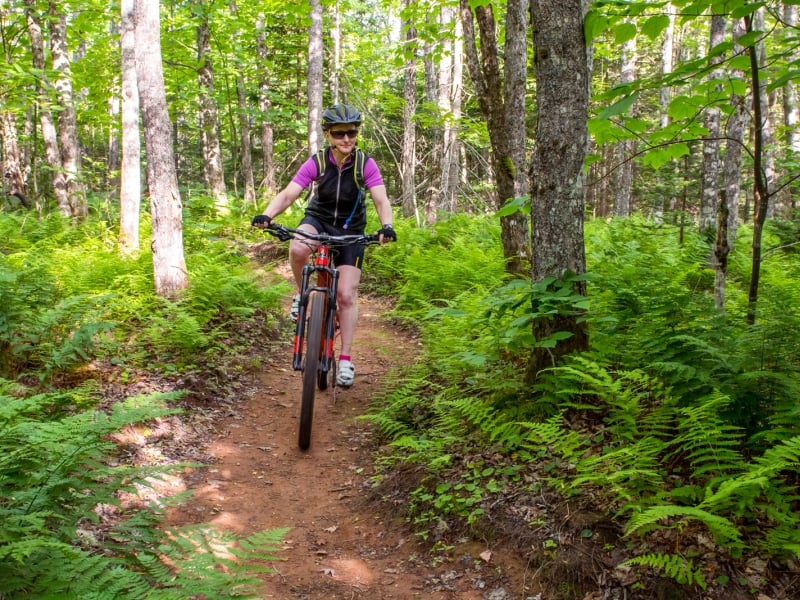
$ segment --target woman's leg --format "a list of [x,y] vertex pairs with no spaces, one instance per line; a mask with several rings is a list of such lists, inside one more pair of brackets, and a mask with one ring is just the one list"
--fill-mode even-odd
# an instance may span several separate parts
[[353,266],[343,265],[338,267],[339,277],[337,292],[337,306],[341,340],[341,354],[346,356],[350,355],[352,345],[358,317],[358,288],[361,276],[361,270]]
[[[289,248],[290,260],[290,264],[296,283],[297,294],[301,288],[303,268],[308,262],[311,251],[309,244],[316,245],[313,240],[306,240],[300,236],[291,240]],[[311,224],[303,223],[298,226],[299,229],[313,233],[319,233]]]

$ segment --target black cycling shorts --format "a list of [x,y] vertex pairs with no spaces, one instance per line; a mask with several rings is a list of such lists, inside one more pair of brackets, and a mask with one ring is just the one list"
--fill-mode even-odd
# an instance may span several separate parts
[[[332,247],[332,253],[333,261],[336,266],[341,266],[345,265],[352,266],[362,269],[365,252],[365,246],[362,244],[353,244],[337,247]],[[339,228],[323,222],[312,216],[306,215],[299,224],[308,224],[315,228],[317,232],[322,232],[332,235],[360,235],[364,233],[363,231],[356,231],[348,229]]]

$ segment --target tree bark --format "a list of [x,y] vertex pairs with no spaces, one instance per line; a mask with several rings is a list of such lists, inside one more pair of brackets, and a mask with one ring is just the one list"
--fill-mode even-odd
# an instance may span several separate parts
[[[244,190],[244,198],[245,202],[252,205],[256,210],[256,198],[252,154],[252,134],[250,122],[248,115],[247,93],[244,76],[244,68],[240,58],[236,59],[237,67],[236,84],[238,117],[240,134],[241,152],[241,171]],[[232,0],[229,5],[232,15],[238,15],[238,8],[236,2]],[[233,35],[238,38],[240,32],[236,31]]]
[[[420,222],[417,204],[415,178],[416,160],[416,125],[414,118],[417,107],[417,63],[416,59],[417,37],[416,29],[412,20],[408,19],[403,21],[403,28],[406,42],[404,52],[406,57],[404,70],[403,141],[401,158],[402,196],[402,208],[403,216],[407,218],[414,216],[419,226]],[[404,0],[404,5],[408,10],[411,0]]]
[[462,38],[460,25],[454,7],[441,7],[443,26],[453,27],[453,38],[448,41],[448,49],[444,52],[439,64],[439,88],[438,105],[440,113],[444,117],[441,132],[441,152],[437,153],[439,158],[440,183],[438,187],[438,197],[436,203],[439,210],[448,213],[456,213],[456,193],[458,181],[457,123],[461,113],[461,95],[463,79]]
[[[760,89],[754,95],[760,102],[759,111],[753,115],[757,115],[754,127],[761,132],[761,172],[763,179],[765,193],[762,199],[765,210],[764,219],[772,217],[777,209],[776,199],[773,195],[776,171],[775,160],[775,130],[774,123],[771,113],[771,98],[767,88],[768,78],[759,78]],[[755,44],[756,59],[760,70],[768,69],[765,39],[761,37]],[[754,12],[750,29],[765,32],[765,10],[763,6]],[[758,212],[758,201],[754,210]]]
[[0,114],[2,118],[2,147],[4,156],[3,167],[3,190],[9,197],[16,197],[25,208],[32,207],[27,196],[25,171],[19,146],[16,119],[14,113],[8,110],[2,110]]
[[211,57],[210,32],[209,21],[206,13],[208,9],[202,1],[198,9],[201,13],[199,22],[197,26],[198,60],[199,67],[197,71],[199,86],[199,118],[203,157],[204,173],[207,187],[213,197],[216,209],[219,214],[228,214],[230,210],[225,182],[220,141],[218,111],[214,95],[214,71]]
[[[725,198],[719,194],[720,186],[720,174],[722,169],[720,157],[721,139],[721,112],[718,106],[712,104],[706,108],[704,119],[704,125],[708,133],[703,141],[703,162],[699,220],[699,229],[701,233],[707,234],[713,231],[716,225],[716,216],[718,212],[717,203],[718,197]],[[713,82],[723,79],[724,73],[719,66],[724,58],[722,54],[711,55],[711,50],[723,42],[725,38],[726,21],[724,17],[719,15],[712,15],[709,39],[709,63],[715,67],[709,72],[709,80]],[[720,86],[715,86],[717,92],[721,91]]]
[[716,203],[717,209],[714,252],[715,264],[715,279],[714,290],[715,306],[720,312],[724,312],[725,308],[726,288],[726,282],[728,266],[728,257],[730,250],[727,227],[728,223],[728,204],[724,189],[719,191],[719,198]]
[[71,69],[67,40],[67,24],[66,15],[55,2],[49,2],[51,49],[54,70],[58,75],[54,85],[60,104],[58,115],[58,130],[61,153],[61,164],[66,180],[66,187],[71,217],[82,219],[89,213],[84,186],[81,177],[81,155],[73,93]]
[[[506,22],[505,79],[500,73],[499,54],[493,10],[491,5],[477,6],[474,10],[474,19],[478,24],[480,40],[480,56],[473,26],[473,13],[468,0],[460,0],[461,15],[464,26],[465,51],[469,70],[482,112],[487,121],[490,142],[492,149],[491,162],[497,189],[495,206],[498,210],[510,200],[526,194],[525,171],[525,144],[526,134],[524,108],[526,81],[527,47],[525,43],[527,27],[527,0],[510,0],[507,7]],[[530,258],[530,252],[527,221],[522,214],[501,217],[502,240],[507,272],[520,274]]]
[[[669,24],[665,30],[664,37],[661,48],[661,72],[664,77],[673,71],[674,63],[674,39],[675,21],[677,12],[672,2],[667,2],[663,9],[669,17]],[[652,207],[654,222],[659,223],[663,222],[665,208],[675,206],[678,201],[677,193],[672,195],[665,195],[656,200],[656,205]],[[666,109],[671,101],[672,91],[669,86],[660,86],[660,105],[662,109],[659,116],[660,126],[663,130],[669,125],[670,121],[669,115]],[[658,186],[663,189],[670,189],[662,183]]]
[[[562,279],[569,273],[581,274],[585,272],[584,222],[584,167],[588,141],[587,130],[591,72],[591,53],[586,43],[583,24],[589,0],[565,0],[555,3],[544,0],[532,0],[532,20],[535,58],[538,117],[533,158],[530,172],[532,228],[532,280],[537,283],[547,277]],[[571,333],[571,337],[558,343],[552,348],[533,348],[530,358],[526,378],[531,383],[541,370],[559,363],[565,355],[588,348],[588,331],[578,314],[564,314],[551,319],[539,318],[534,321],[533,332],[536,340],[541,341],[555,332],[564,331]],[[577,294],[586,295],[585,284],[575,284]]]
[[151,246],[153,258],[155,290],[158,295],[170,298],[175,297],[188,286],[189,281],[185,263],[182,236],[182,207],[178,184],[171,126],[166,100],[161,53],[159,0],[135,0],[135,48],[137,84],[140,100],[147,159],[147,167],[152,223],[152,237]]
[[[783,87],[784,122],[786,133],[786,148],[787,162],[794,165],[800,158],[800,103],[796,84],[790,79]],[[798,9],[797,5],[785,3],[783,8],[784,12],[783,17],[788,37],[795,37],[798,25]],[[786,203],[791,209],[795,209],[797,205],[797,196],[800,192],[800,183],[796,180],[786,186]],[[800,48],[794,43],[790,59],[795,64],[800,64]]]
[[139,126],[139,97],[137,85],[135,54],[135,0],[121,0],[121,20],[120,24],[121,44],[121,136],[120,201],[120,216],[119,247],[123,255],[138,252],[140,239],[139,232],[141,201],[141,162],[140,158],[141,146]]
[[311,24],[309,28],[308,47],[308,64],[307,83],[308,105],[308,149],[310,154],[316,153],[321,147],[323,139],[321,124],[323,105],[323,7],[320,0],[309,0]]
[[[613,197],[614,195],[614,216],[625,218],[631,214],[631,200],[633,169],[633,157],[636,147],[636,140],[623,140],[617,146],[615,156],[617,166],[615,171]],[[622,47],[620,79],[622,85],[632,83],[635,79],[636,71],[637,49],[636,38],[634,37],[625,42]]]
[[[273,150],[274,138],[272,121],[269,115],[272,107],[270,96],[270,87],[268,69],[264,69],[264,73],[259,82],[258,102],[261,115],[261,125],[260,132],[262,155],[262,180],[260,186],[267,197],[271,197],[277,189],[273,156]],[[261,65],[268,64],[268,52],[266,40],[265,15],[259,14],[256,24],[257,37],[256,42],[257,54]]]
[[71,217],[72,213],[68,194],[66,177],[62,169],[61,154],[56,127],[49,107],[50,103],[47,99],[47,89],[51,87],[46,75],[46,71],[43,34],[41,28],[41,18],[36,12],[36,0],[25,0],[26,10],[26,16],[31,44],[32,63],[35,70],[40,74],[37,80],[37,100],[45,158],[52,175],[53,193],[59,210],[64,216]]
[[[752,258],[751,275],[748,296],[747,322],[752,325],[756,322],[757,304],[760,279],[761,247],[764,224],[766,220],[769,203],[769,184],[768,176],[763,167],[765,135],[764,126],[766,116],[762,114],[768,103],[761,97],[765,92],[765,86],[761,83],[760,70],[761,64],[758,51],[756,46],[752,45],[748,47],[752,79],[754,126],[753,130],[754,142],[753,156],[754,194],[754,206],[753,235],[751,252]],[[748,15],[745,19],[747,34],[754,30],[753,18]]]

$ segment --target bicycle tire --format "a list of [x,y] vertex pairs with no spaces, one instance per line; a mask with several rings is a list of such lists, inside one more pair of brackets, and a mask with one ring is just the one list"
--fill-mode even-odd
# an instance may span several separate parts
[[312,293],[309,299],[309,318],[307,323],[305,357],[302,382],[302,391],[298,443],[299,447],[303,450],[307,450],[310,446],[314,407],[314,402],[318,376],[318,369],[322,345],[324,317],[324,298],[318,293]]

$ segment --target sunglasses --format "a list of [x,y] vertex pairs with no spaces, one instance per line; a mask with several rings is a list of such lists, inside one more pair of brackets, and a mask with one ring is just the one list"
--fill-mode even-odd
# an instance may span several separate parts
[[339,130],[341,131],[331,130],[329,131],[330,135],[335,139],[342,139],[346,136],[352,139],[356,138],[359,132],[356,128],[352,130]]

